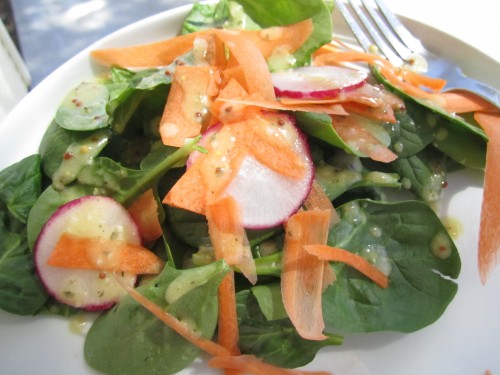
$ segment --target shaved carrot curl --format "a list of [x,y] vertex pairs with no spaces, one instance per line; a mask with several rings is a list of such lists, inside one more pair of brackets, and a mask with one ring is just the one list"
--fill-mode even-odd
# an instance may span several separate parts
[[322,310],[322,293],[324,289],[324,281],[332,281],[332,274],[328,273],[325,279],[325,272],[326,266],[325,261],[320,260],[315,256],[308,254],[304,249],[305,245],[317,243],[326,244],[331,218],[331,209],[317,210],[301,211],[293,215],[286,224],[285,231],[285,241],[282,262],[281,287],[283,303],[290,319],[300,336],[310,340],[322,340],[327,337],[323,334],[324,325]]
[[153,189],[149,189],[141,195],[137,200],[135,200],[127,210],[135,222],[137,224],[142,241],[147,244],[151,243],[162,236],[163,231],[158,216],[158,203],[153,192]]
[[483,198],[481,215],[479,241],[478,262],[480,278],[482,283],[485,284],[489,275],[493,269],[500,261],[500,199],[498,199],[498,186],[497,179],[500,174],[500,113],[476,112],[474,117],[484,130],[489,140],[487,144],[486,159],[486,167],[484,181]]
[[125,272],[137,275],[142,274],[158,274],[162,269],[164,264],[161,259],[148,249],[139,245],[128,243],[124,241],[95,237],[85,237],[73,234],[65,231],[60,237],[48,260],[48,265],[57,267],[117,272]]
[[484,99],[470,92],[464,91],[449,91],[441,94],[445,101],[444,107],[448,112],[453,113],[463,113],[481,111],[486,111],[490,112],[499,111],[497,107],[492,104]]
[[387,276],[376,267],[370,263],[364,258],[356,254],[346,250],[325,245],[319,245],[313,244],[313,245],[304,245],[305,250],[312,255],[316,256],[322,260],[341,262],[346,264],[354,268],[362,273],[381,287],[384,288],[388,287],[389,280]]
[[381,56],[374,54],[351,50],[345,51],[339,50],[332,46],[324,47],[323,52],[316,55],[314,62],[315,65],[336,65],[344,63],[352,63],[363,62],[379,67],[381,74],[393,85],[410,95],[420,98],[439,100],[439,96],[436,96],[436,93],[424,90],[419,86],[424,86],[435,91],[440,89],[446,84],[444,80],[427,77],[400,67],[395,67],[386,59]]

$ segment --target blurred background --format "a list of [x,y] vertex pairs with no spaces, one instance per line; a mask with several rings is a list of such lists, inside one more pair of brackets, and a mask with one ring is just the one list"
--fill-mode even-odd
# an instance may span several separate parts
[[67,60],[84,48],[111,32],[131,23],[149,16],[175,7],[194,2],[194,0],[126,0],[122,1],[110,0],[1,0],[3,13],[8,14],[9,8],[13,17],[4,21],[5,25],[15,33],[13,39],[17,42],[31,76],[31,85],[35,86],[49,74]]

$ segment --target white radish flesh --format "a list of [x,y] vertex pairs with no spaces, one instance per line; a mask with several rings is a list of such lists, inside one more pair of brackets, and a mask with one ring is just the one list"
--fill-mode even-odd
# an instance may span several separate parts
[[70,202],[60,207],[51,217],[42,229],[35,245],[34,254],[36,268],[39,276],[49,293],[60,302],[79,308],[94,311],[108,308],[118,301],[126,293],[121,285],[133,287],[136,281],[136,275],[128,274],[115,275],[111,272],[55,267],[47,265],[47,261],[62,233],[66,232],[81,236],[106,238],[119,240],[134,244],[140,244],[140,236],[136,225],[125,208],[111,198],[98,196],[86,196]]
[[302,67],[291,70],[277,72],[272,74],[272,80],[277,97],[282,97],[302,99],[322,99],[335,98],[341,94],[361,87],[366,83],[368,76],[367,72],[346,68],[330,66],[323,66],[319,67]]
[[238,172],[225,190],[224,194],[232,196],[237,202],[241,210],[243,227],[250,229],[263,229],[277,226],[283,223],[298,210],[310,191],[314,175],[314,167],[307,142],[305,136],[299,132],[295,125],[292,117],[287,115],[278,115],[283,119],[279,123],[279,129],[269,130],[270,131],[278,131],[286,137],[289,144],[302,160],[306,168],[302,177],[298,179],[285,176],[263,164],[250,155],[246,156],[242,163]]

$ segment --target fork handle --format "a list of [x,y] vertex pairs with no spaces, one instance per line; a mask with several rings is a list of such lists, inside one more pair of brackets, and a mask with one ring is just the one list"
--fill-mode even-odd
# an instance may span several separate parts
[[482,82],[464,76],[458,78],[454,80],[452,86],[446,86],[445,90],[464,90],[469,91],[476,94],[486,100],[500,108],[500,91]]

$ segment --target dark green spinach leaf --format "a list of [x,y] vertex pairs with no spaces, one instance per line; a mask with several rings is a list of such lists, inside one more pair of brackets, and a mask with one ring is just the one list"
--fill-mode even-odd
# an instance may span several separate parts
[[[313,360],[318,350],[327,346],[342,344],[343,340],[342,336],[331,334],[327,334],[327,339],[320,341],[312,341],[301,338],[288,318],[284,319],[270,320],[266,319],[255,297],[251,291],[247,289],[237,293],[237,304],[240,335],[239,345],[242,353],[253,354],[267,362],[281,367],[292,368],[303,366]],[[260,303],[265,303],[262,298]]]
[[9,312],[21,315],[31,315],[36,313],[46,301],[47,295],[41,283],[36,274],[33,259],[27,242],[26,223],[31,208],[40,194],[41,188],[41,178],[40,155],[34,155],[26,158],[0,172],[0,308]]
[[[107,374],[173,374],[188,366],[200,353],[199,349],[177,334],[129,296],[126,296],[120,303],[97,319],[90,329],[85,342],[84,352],[87,363],[92,367]],[[219,284],[229,268],[224,262],[220,261],[203,267],[180,271],[167,266],[161,274],[138,288],[140,293],[185,323],[205,338],[210,339],[213,335],[216,327],[218,312],[217,293]]]
[[422,328],[436,321],[443,313],[457,292],[457,284],[452,280],[458,277],[461,266],[459,254],[446,229],[434,212],[427,204],[417,201],[408,201],[396,203],[385,203],[366,200],[360,200],[347,203],[337,209],[342,220],[332,228],[329,237],[329,244],[343,248],[366,257],[383,270],[389,274],[389,288],[381,289],[358,272],[347,266],[340,264],[333,265],[338,280],[324,292],[323,309],[325,321],[331,326],[352,332],[389,331],[411,332]]

